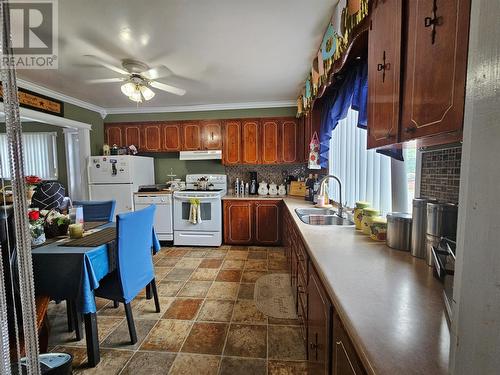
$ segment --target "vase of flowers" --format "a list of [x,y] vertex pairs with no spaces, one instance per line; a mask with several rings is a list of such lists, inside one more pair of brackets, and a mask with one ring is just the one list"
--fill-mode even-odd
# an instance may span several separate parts
[[49,211],[45,218],[44,230],[47,238],[51,238],[59,236],[63,236],[67,234],[70,221],[69,215],[65,215],[54,209]]
[[31,242],[33,246],[37,246],[43,244],[46,240],[44,229],[44,219],[40,217],[40,212],[36,209],[30,209],[28,212],[29,226],[31,237],[32,237]]
[[43,180],[39,177],[34,175],[29,175],[31,176],[25,176],[25,183],[27,191],[27,194],[28,204],[31,204],[31,200],[33,196],[36,186]]

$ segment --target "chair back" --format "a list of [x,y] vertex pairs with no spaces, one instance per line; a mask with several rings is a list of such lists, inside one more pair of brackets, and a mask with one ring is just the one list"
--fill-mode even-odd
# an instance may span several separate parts
[[60,182],[56,181],[44,181],[35,188],[31,203],[31,207],[35,208],[39,208],[41,210],[45,210],[58,209],[62,205],[65,195],[65,188]]
[[155,206],[151,205],[141,210],[129,213],[125,213],[117,215],[117,238],[118,260],[117,266],[121,283],[123,295],[126,302],[130,301],[143,289],[149,284],[154,277],[154,272],[152,256],[153,227]]
[[110,200],[108,201],[74,201],[73,204],[75,206],[83,206],[83,211],[84,221],[104,221],[109,222],[113,221],[113,218],[116,202],[115,200]]

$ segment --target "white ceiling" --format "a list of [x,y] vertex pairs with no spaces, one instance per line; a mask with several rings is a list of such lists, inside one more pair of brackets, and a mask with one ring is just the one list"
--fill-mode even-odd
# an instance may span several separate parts
[[123,58],[132,58],[144,61],[150,66],[164,64],[176,74],[158,81],[187,89],[187,94],[181,97],[155,90],[157,96],[140,107],[159,107],[205,105],[229,103],[270,102],[290,101],[296,98],[307,74],[324,32],[333,12],[336,1],[325,0],[144,0],[64,0],[59,2],[59,70],[18,70],[19,78],[104,108],[117,108],[136,107],[134,103],[120,93],[120,83],[92,84],[84,82],[89,79],[119,77],[119,75],[86,59],[84,55],[94,55],[118,66]]

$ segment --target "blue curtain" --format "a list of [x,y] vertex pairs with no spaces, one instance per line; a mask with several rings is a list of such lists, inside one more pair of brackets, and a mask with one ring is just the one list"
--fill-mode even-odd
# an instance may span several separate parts
[[[339,121],[346,118],[349,107],[359,112],[357,126],[367,130],[367,102],[368,88],[367,65],[366,60],[360,60],[348,70],[343,78],[338,80],[324,97],[320,129],[320,164],[322,168],[328,168],[328,162],[330,143],[332,132],[337,126]],[[397,148],[393,148],[377,151],[377,152],[403,161],[402,150]]]
[[321,125],[320,130],[320,164],[322,168],[328,168],[328,162],[329,148],[332,131],[336,128],[338,122],[346,117],[348,109],[351,107],[359,112],[358,123],[359,127],[366,128],[367,122],[366,112],[367,102],[367,65],[366,61],[361,61],[350,68],[342,79],[336,82],[324,99]]

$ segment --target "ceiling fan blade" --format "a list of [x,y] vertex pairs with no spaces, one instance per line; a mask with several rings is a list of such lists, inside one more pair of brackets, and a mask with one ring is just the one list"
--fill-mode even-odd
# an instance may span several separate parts
[[97,63],[117,73],[124,75],[129,75],[129,72],[121,68],[115,66],[104,61],[96,56],[92,55],[86,55],[84,56],[90,59],[91,59]]
[[126,79],[122,78],[106,78],[102,79],[94,79],[86,80],[86,82],[91,84],[108,83],[113,83],[122,82]]
[[172,71],[164,65],[159,65],[159,66],[151,68],[141,73],[141,75],[150,80],[153,80],[171,75]]
[[186,92],[186,90],[182,89],[172,86],[155,81],[153,81],[149,84],[153,87],[179,96],[183,96]]

